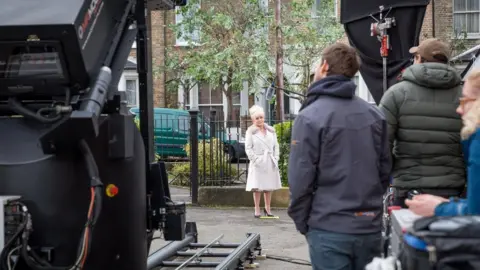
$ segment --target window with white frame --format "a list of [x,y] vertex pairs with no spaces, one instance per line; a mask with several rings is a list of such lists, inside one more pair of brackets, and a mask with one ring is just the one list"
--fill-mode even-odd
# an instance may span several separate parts
[[313,4],[312,13],[312,17],[319,17],[321,12],[321,4],[322,0],[314,0]]
[[208,118],[210,117],[210,112],[215,109],[216,115],[217,120],[223,119],[224,115],[223,102],[223,90],[219,87],[212,87],[209,83],[203,82],[198,84],[198,101],[199,109],[204,116]]
[[453,13],[454,29],[456,33],[460,33],[465,32],[470,36],[480,36],[480,0],[453,0]]
[[260,0],[258,3],[261,9],[265,12],[269,11],[268,10],[268,2],[270,1],[266,0]]
[[[326,1],[324,0],[313,0],[312,15],[313,18],[321,17],[320,16],[323,11],[323,8],[325,4]],[[336,18],[337,18],[338,10],[338,0],[331,0],[329,1],[333,1],[334,8],[333,12],[334,12],[333,16]],[[322,6],[322,2],[324,2],[323,4]],[[326,4],[328,4],[327,2]]]
[[373,104],[375,103],[375,100],[372,95],[370,91],[367,89],[367,96],[366,101]]
[[236,121],[239,122],[234,124],[239,125],[240,118],[241,112],[241,92],[233,92],[232,95],[233,110],[232,111],[232,119],[228,119],[232,121]]
[[359,78],[358,74],[352,78],[352,81],[356,84],[355,95],[358,96],[359,96]]
[[[179,46],[188,46],[190,41],[194,44],[198,43],[200,40],[200,31],[195,29],[192,33],[183,27],[181,26],[180,27],[182,33],[181,36],[176,38],[176,45]],[[183,15],[180,9],[183,7],[176,7],[175,10],[175,22],[177,25],[181,25],[183,18]],[[200,8],[200,2],[197,4],[193,5],[189,5],[189,16],[194,16],[195,12]]]
[[357,73],[352,79],[352,80],[356,85],[355,95],[361,98],[370,103],[375,103],[375,101],[368,88],[365,83],[361,77],[359,73]]
[[128,106],[135,107],[138,105],[138,99],[137,101],[138,91],[138,79],[136,78],[126,78],[125,81],[125,89],[127,101]]
[[[267,37],[265,41],[269,42],[268,36],[269,26],[268,24],[265,24],[263,28],[261,28],[254,30],[253,35],[251,35],[250,31],[245,32],[244,35],[244,36],[248,36],[253,38],[256,37]],[[264,14],[267,15],[266,13],[268,12],[268,0],[259,0],[257,3]]]

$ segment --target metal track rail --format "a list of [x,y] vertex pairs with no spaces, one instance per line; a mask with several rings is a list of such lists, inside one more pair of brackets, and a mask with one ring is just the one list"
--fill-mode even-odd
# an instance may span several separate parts
[[[208,268],[218,270],[239,270],[257,266],[254,261],[261,258],[261,252],[260,235],[256,233],[249,233],[246,240],[240,244],[226,243],[218,243],[224,237],[221,235],[207,244],[196,243],[192,236],[194,234],[189,234],[184,240],[172,242],[150,256],[148,262],[148,270],[154,269],[162,269],[162,267],[176,267],[176,270],[196,268]],[[212,252],[211,249],[230,249],[230,252]],[[209,258],[209,261],[203,261],[204,258]],[[221,258],[216,261],[210,258]]]
[[216,238],[210,243],[196,253],[175,269],[176,270],[180,270],[186,268],[189,263],[198,258],[208,249],[208,247],[220,241],[224,236],[223,234]]
[[244,242],[238,247],[219,265],[214,270],[225,270],[244,269],[240,267],[248,260],[251,266],[256,258],[255,251],[259,251],[257,255],[261,255],[260,235],[255,233],[250,233],[252,234],[247,234],[248,237],[246,241]]

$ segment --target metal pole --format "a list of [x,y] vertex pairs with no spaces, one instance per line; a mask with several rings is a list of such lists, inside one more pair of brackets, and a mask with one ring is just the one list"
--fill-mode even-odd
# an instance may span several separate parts
[[432,20],[432,37],[434,38],[436,37],[436,33],[435,28],[436,30],[435,15],[435,0],[432,0],[431,3],[431,8],[432,12],[431,10]]
[[196,236],[193,234],[188,234],[184,240],[171,242],[149,256],[147,262],[147,270],[150,270],[162,265],[162,262],[167,260],[172,257],[176,255],[177,251],[187,248],[191,243],[196,241]]
[[155,153],[154,153],[153,114],[153,97],[151,69],[151,49],[149,41],[148,41],[150,25],[148,23],[150,20],[150,14],[145,5],[145,1],[137,1],[136,8],[136,12],[137,28],[138,28],[136,41],[137,43],[137,70],[139,81],[139,105],[140,110],[139,114],[140,122],[140,130],[145,146],[146,169],[148,174],[150,163],[154,161]]
[[388,89],[388,78],[387,69],[388,61],[387,63],[390,47],[390,37],[387,31],[393,27],[396,23],[395,17],[387,17],[392,9],[391,7],[385,15],[383,16],[384,6],[380,6],[379,9],[380,9],[379,20],[374,17],[370,15],[376,22],[371,24],[371,36],[376,36],[378,40],[379,40],[381,44],[380,53],[382,58],[383,64],[383,92],[385,93]]
[[209,246],[214,244],[224,237],[224,235],[222,234],[216,238],[206,246],[200,250],[187,260],[183,262],[180,266],[175,269],[176,270],[180,270],[184,268],[191,262],[196,258],[203,254],[208,248]]
[[[210,269],[219,265],[219,262],[194,262],[187,265],[185,266],[188,268],[193,268]],[[175,261],[165,261],[163,264],[164,267],[168,267],[168,269],[172,269],[170,267],[180,266],[181,262]]]
[[[216,168],[214,164],[214,156],[215,154],[213,148],[214,150],[214,145],[213,140],[210,140],[209,146],[210,145],[209,155],[203,157],[209,159],[208,162],[209,162],[210,170],[209,181],[207,185],[211,185],[212,183],[211,182],[214,178],[214,171],[216,171],[212,168]],[[210,113],[210,127],[211,129],[210,134],[211,138],[219,138],[217,129],[216,114],[216,110],[211,110]],[[206,162],[204,162],[204,165],[206,165]]]
[[381,243],[382,257],[384,258],[388,257],[389,254],[388,249],[390,242],[390,215],[389,210],[390,202],[393,196],[393,192],[391,188],[389,188],[389,189],[384,197],[383,204],[383,215],[382,224],[383,222],[382,239]]
[[[201,257],[210,257],[214,258],[221,257],[227,257],[231,254],[229,252],[219,253],[212,252],[202,253]],[[190,257],[195,255],[197,253],[192,252],[188,252],[180,251],[176,253],[176,256],[183,257]]]
[[213,137],[218,138],[216,128],[216,110],[211,110],[210,113],[210,130],[211,128],[210,134],[211,132],[210,136]]
[[385,93],[388,89],[387,71],[387,57],[383,57],[383,92]]
[[191,117],[190,122],[190,135],[191,167],[190,173],[191,179],[192,203],[193,204],[198,204],[198,173],[199,170],[198,165],[198,113],[199,113],[198,109],[191,109],[189,112]]
[[282,121],[284,120],[284,113],[283,90],[284,86],[283,63],[283,39],[281,29],[281,8],[282,0],[276,0],[275,14],[276,26],[276,65],[277,85],[279,89],[277,89],[276,102],[276,108],[277,108],[276,112],[277,120]]
[[[230,243],[226,244],[225,243],[221,244],[211,245],[208,247],[211,249],[215,248],[220,249],[235,249],[237,248],[242,244],[238,243]],[[193,248],[202,248],[206,246],[205,244],[197,243],[193,243],[188,247]]]

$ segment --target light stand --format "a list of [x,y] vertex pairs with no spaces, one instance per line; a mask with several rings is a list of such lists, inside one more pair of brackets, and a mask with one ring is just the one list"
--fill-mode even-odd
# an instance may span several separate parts
[[387,17],[390,12],[392,8],[389,9],[387,13],[383,17],[384,6],[380,6],[379,19],[376,19],[373,15],[369,15],[377,22],[372,23],[370,28],[371,36],[376,36],[378,40],[379,40],[381,44],[380,53],[382,58],[383,64],[383,91],[386,92],[388,88],[387,71],[387,61],[389,53],[390,48],[390,37],[387,31],[397,24],[394,17],[391,18]]
[[[390,42],[390,37],[388,33],[388,29],[390,29],[396,25],[396,21],[394,17],[387,17],[392,9],[391,7],[384,16],[383,13],[385,9],[384,6],[380,6],[379,19],[376,19],[373,15],[369,15],[376,21],[371,24],[370,30],[371,32],[371,36],[376,36],[381,44],[380,50],[380,54],[382,58],[383,66],[383,92],[385,93],[388,89],[387,61],[389,54],[389,50],[391,49]],[[389,203],[393,196],[393,192],[391,187],[384,197],[384,207],[383,220],[382,220],[384,228],[382,230],[382,257],[385,258],[389,255],[390,222]]]

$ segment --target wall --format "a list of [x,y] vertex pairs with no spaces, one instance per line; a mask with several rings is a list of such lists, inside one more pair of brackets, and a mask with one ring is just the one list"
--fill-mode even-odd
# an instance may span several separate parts
[[[171,13],[173,11],[151,11],[150,15],[151,21],[151,36],[152,62],[152,66],[153,70],[157,69],[159,66],[163,66],[165,62],[165,42],[168,37],[167,36],[166,26],[168,23],[168,13]],[[153,78],[154,104],[155,107],[165,107],[165,74],[161,73],[156,74],[152,74]]]

